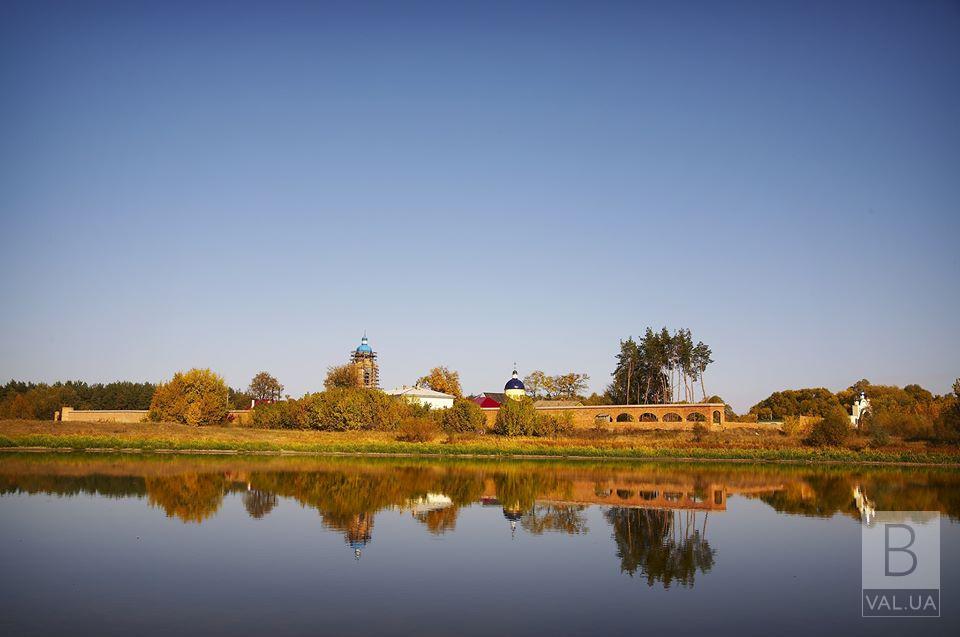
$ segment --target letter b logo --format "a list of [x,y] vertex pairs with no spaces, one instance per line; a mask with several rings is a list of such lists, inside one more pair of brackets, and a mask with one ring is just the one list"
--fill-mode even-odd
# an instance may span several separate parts
[[[910,550],[916,540],[916,536],[912,527],[906,524],[896,523],[886,523],[884,527],[885,549],[884,553],[885,567],[885,575],[889,577],[901,577],[909,575],[915,571],[918,565],[918,559],[916,553]],[[908,555],[912,562],[909,569],[895,571],[891,570],[890,558],[892,553],[900,553]],[[899,542],[899,546],[891,546],[892,535],[895,542]]]

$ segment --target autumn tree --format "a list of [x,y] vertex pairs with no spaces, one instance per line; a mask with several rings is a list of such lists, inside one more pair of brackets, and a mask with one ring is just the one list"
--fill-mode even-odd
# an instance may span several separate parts
[[949,402],[946,408],[942,410],[935,424],[935,433],[939,439],[950,442],[955,442],[960,441],[960,377],[953,383],[953,397],[949,396],[945,397]]
[[571,372],[554,377],[555,393],[555,397],[563,399],[574,399],[586,390],[587,384],[589,380],[589,375],[580,373]]
[[472,400],[457,398],[450,408],[443,410],[440,420],[443,431],[448,434],[483,433],[486,429],[486,418],[481,408]]
[[523,383],[530,396],[534,399],[540,398],[545,391],[548,379],[547,375],[542,370],[535,370],[523,378]]
[[539,370],[535,370],[523,379],[524,385],[531,398],[536,399],[541,397],[551,399],[573,399],[581,395],[586,389],[589,379],[589,375],[572,372],[555,375],[548,375]]
[[523,397],[518,399],[507,399],[498,410],[494,427],[494,432],[501,435],[509,436],[538,435],[538,415],[530,398]]
[[329,367],[327,375],[324,381],[324,386],[326,389],[343,388],[358,388],[362,387],[362,381],[358,367],[351,363]]
[[178,371],[169,382],[158,385],[152,399],[150,407],[150,420],[178,422],[193,425],[208,425],[222,423],[227,417],[229,390],[222,377],[208,369],[192,369],[185,373]]
[[248,388],[248,392],[257,400],[279,400],[281,396],[284,386],[274,377],[265,371],[261,371],[253,377]]
[[458,398],[462,398],[462,391],[458,372],[451,370],[444,366],[439,366],[431,369],[427,375],[418,379],[416,384],[440,392],[452,395]]

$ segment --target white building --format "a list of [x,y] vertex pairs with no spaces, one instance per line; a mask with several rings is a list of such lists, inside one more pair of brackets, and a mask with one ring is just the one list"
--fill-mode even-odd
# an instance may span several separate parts
[[404,386],[385,392],[389,395],[400,396],[409,402],[416,403],[429,406],[432,409],[445,409],[451,407],[454,401],[454,396],[452,395],[417,386],[413,387]]
[[857,428],[859,428],[862,416],[868,411],[870,410],[870,402],[863,391],[861,393],[858,400],[853,403],[852,408],[852,414],[850,415],[851,425]]

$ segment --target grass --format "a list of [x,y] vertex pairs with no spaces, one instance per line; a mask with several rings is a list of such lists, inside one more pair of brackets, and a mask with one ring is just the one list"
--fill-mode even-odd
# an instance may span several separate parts
[[802,462],[960,464],[960,450],[956,447],[929,447],[922,443],[904,443],[880,449],[864,447],[842,448],[811,448],[777,433],[742,430],[733,430],[709,435],[703,442],[694,442],[689,432],[639,432],[615,434],[580,432],[561,438],[510,438],[488,435],[450,441],[400,442],[392,432],[331,432],[251,429],[235,427],[210,427],[198,428],[168,423],[60,423],[40,421],[0,421],[0,447],[87,450],[107,449],[149,451],[258,453],[326,453],[404,455],[586,458],[783,461]]

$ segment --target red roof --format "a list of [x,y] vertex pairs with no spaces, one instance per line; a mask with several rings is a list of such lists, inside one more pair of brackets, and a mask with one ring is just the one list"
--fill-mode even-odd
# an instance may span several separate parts
[[483,408],[496,408],[500,407],[500,403],[496,401],[489,397],[481,395],[472,399],[476,404]]

